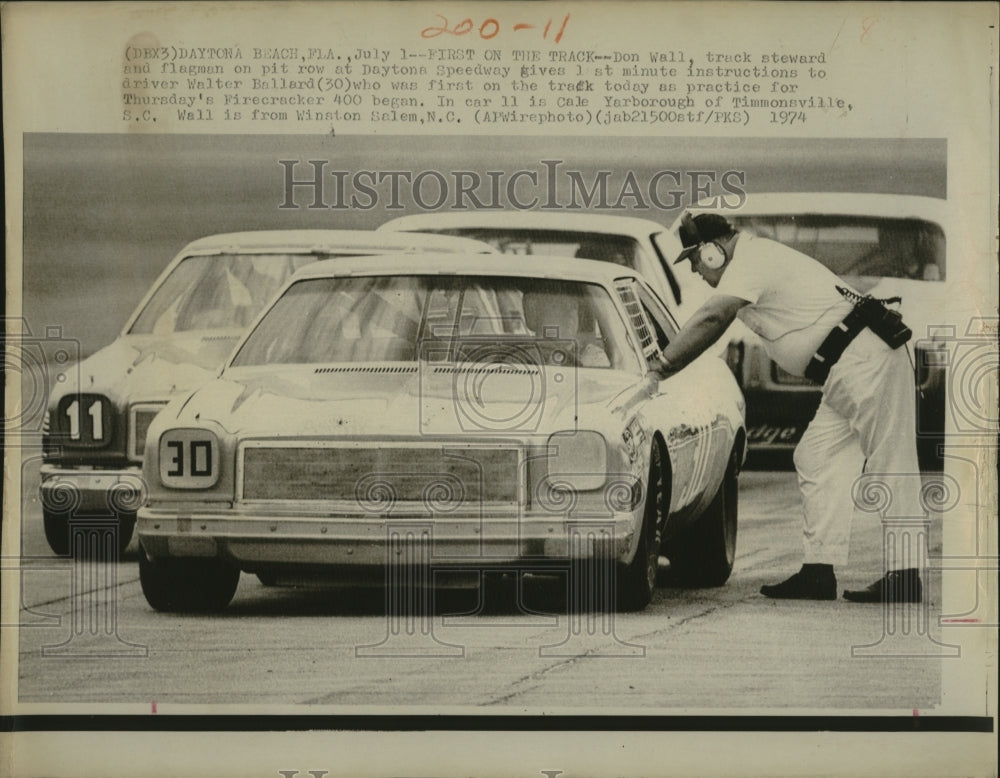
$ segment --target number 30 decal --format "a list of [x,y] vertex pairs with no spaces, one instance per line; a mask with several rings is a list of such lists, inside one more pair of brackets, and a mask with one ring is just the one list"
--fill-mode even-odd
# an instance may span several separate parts
[[214,485],[218,476],[218,444],[213,434],[207,430],[189,429],[167,430],[160,438],[160,477],[165,486],[177,488],[206,488]]
[[[167,471],[167,475],[178,477],[188,475],[199,477],[212,475],[212,442],[205,440],[193,440],[188,442],[186,448],[185,441],[168,441],[166,445],[168,449],[172,449],[174,453],[172,460],[174,467]],[[185,459],[185,448],[189,453]]]

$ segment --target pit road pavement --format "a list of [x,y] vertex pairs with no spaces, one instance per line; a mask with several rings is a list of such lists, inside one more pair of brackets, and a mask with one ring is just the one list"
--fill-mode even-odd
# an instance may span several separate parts
[[[798,569],[801,559],[801,526],[795,476],[790,472],[745,471],[741,476],[738,554],[733,575],[724,587],[694,590],[670,586],[668,569],[651,605],[640,614],[566,614],[564,580],[528,576],[522,580],[523,608],[513,596],[497,598],[486,612],[459,615],[479,607],[476,590],[436,591],[432,618],[416,623],[389,619],[381,589],[268,587],[245,573],[232,603],[224,613],[210,616],[162,614],[151,610],[140,589],[135,539],[119,564],[78,564],[52,556],[45,542],[32,483],[26,484],[21,559],[18,695],[21,703],[126,703],[121,712],[168,712],[172,705],[300,706],[304,713],[346,709],[355,712],[432,712],[472,706],[482,713],[544,712],[671,713],[692,710],[709,713],[878,711],[895,713],[932,710],[941,703],[941,679],[951,630],[939,628],[940,574],[925,579],[928,607],[907,606],[887,614],[880,605],[769,600],[757,593],[762,584],[777,581]],[[849,566],[838,571],[838,589],[863,587],[882,574],[882,527],[876,514],[856,514]],[[940,520],[930,523],[930,552],[940,547]]]

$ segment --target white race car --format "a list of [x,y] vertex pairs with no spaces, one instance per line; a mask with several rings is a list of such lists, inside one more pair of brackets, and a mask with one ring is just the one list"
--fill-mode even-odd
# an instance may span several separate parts
[[558,255],[612,262],[635,270],[644,276],[665,302],[677,321],[683,323],[707,297],[703,284],[686,273],[677,273],[671,262],[682,251],[679,239],[662,225],[650,220],[616,215],[526,211],[441,212],[404,216],[389,221],[379,227],[379,231],[411,231],[472,238],[488,243],[504,254],[527,255]]
[[223,609],[233,597],[241,570],[275,581],[311,575],[355,575],[368,581],[397,564],[424,564],[437,569],[510,569],[525,565],[563,570],[579,559],[608,563],[618,608],[642,609],[653,595],[660,552],[667,556],[679,583],[720,586],[732,571],[737,529],[737,478],[745,448],[743,399],[725,362],[708,354],[664,381],[648,366],[676,331],[676,323],[646,281],[634,271],[614,264],[546,256],[424,255],[321,262],[299,271],[246,335],[218,377],[171,403],[148,428],[143,471],[150,492],[138,520],[141,583],[148,602],[159,611]]
[[71,549],[71,520],[88,515],[114,515],[118,521],[118,549],[127,547],[145,491],[140,476],[145,436],[150,422],[169,399],[214,376],[246,327],[294,270],[320,259],[391,253],[428,251],[493,252],[488,246],[467,239],[343,230],[246,231],[205,237],[186,245],[161,274],[115,341],[59,375],[50,394],[43,432],[45,451],[40,490],[46,539],[55,554],[66,555]]

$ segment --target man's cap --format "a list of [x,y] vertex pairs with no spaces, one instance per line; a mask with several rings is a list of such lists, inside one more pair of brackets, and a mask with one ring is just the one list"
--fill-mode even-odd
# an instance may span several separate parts
[[687,211],[683,216],[678,230],[678,234],[684,249],[675,260],[675,264],[690,258],[702,244],[730,235],[735,230],[725,217],[712,213],[705,213],[694,216]]

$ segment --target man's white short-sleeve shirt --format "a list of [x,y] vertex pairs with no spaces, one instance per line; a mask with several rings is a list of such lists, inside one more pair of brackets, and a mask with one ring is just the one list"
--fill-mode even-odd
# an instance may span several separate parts
[[759,335],[769,356],[790,374],[802,376],[812,356],[831,330],[850,312],[852,305],[836,289],[837,285],[846,286],[842,280],[816,260],[780,243],[746,233],[740,233],[732,255],[715,292],[747,300],[750,304],[740,309],[738,315],[748,328]]

